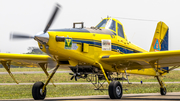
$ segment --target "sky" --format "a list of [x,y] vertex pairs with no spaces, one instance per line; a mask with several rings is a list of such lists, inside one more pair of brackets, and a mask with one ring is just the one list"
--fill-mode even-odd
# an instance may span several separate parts
[[[96,26],[100,22],[102,18],[104,18],[108,16],[117,18],[123,24],[126,35],[129,41],[146,50],[149,51],[150,46],[152,41],[156,26],[158,21],[162,21],[166,23],[169,27],[169,50],[180,50],[180,28],[179,30],[180,22],[180,12],[179,14],[180,6],[180,1],[176,0],[0,0],[0,52],[3,53],[9,52],[14,53],[24,53],[28,52],[28,47],[38,47],[37,42],[33,39],[13,41],[9,39],[11,32],[17,32],[22,33],[26,35],[34,35],[39,32],[43,31],[51,15],[53,10],[56,3],[61,4],[62,8],[59,13],[55,20],[50,29],[72,28],[74,22],[84,22],[85,27]],[[133,20],[123,19],[123,18],[141,19],[152,20],[152,21]]]

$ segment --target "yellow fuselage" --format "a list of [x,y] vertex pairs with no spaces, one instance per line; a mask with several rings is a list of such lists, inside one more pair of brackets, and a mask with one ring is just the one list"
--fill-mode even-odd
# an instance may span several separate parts
[[[62,65],[66,63],[72,65],[70,66],[83,65],[89,65],[99,67],[99,65],[95,63],[100,63],[102,64],[105,71],[114,72],[124,72],[125,68],[121,69],[121,67],[118,67],[118,70],[113,67],[117,64],[111,65],[104,62],[100,61],[101,56],[113,55],[137,53],[142,53],[147,51],[135,45],[128,41],[124,32],[124,30],[123,26],[118,20],[111,18],[106,18],[101,21],[99,25],[94,28],[89,29],[85,28],[78,28],[66,29],[52,30],[48,31],[49,36],[49,40],[47,44],[49,47],[49,51],[51,55],[53,55],[54,59],[60,63],[58,64],[62,64]],[[145,75],[152,75],[152,76],[156,75],[155,71],[151,68],[147,68],[149,69],[137,70],[128,70],[127,72],[129,73]],[[115,23],[114,29],[109,26],[108,28],[110,29],[107,29],[108,24],[110,21],[112,23],[113,20]],[[58,42],[55,37],[65,37],[64,41],[62,41]],[[104,24],[100,24],[104,21],[108,22],[104,28]],[[73,48],[69,48],[65,46],[72,44]],[[46,52],[45,46],[43,46],[42,51]],[[123,37],[121,37],[120,33],[124,33]],[[104,44],[109,47],[107,47],[103,48]],[[39,46],[41,46],[42,48],[42,46],[39,42]],[[100,29],[98,26],[101,25]],[[70,43],[71,39],[72,43]]]
[[[107,55],[112,54],[110,55],[123,54],[121,55],[126,54],[142,52],[148,52],[143,49],[133,44],[118,36],[113,35],[113,36],[105,34],[92,33],[78,32],[72,32],[54,31],[49,31],[49,41],[48,43],[50,52],[57,60],[62,61],[69,61],[70,65],[72,65],[74,66],[78,64],[79,65],[95,65],[94,63],[100,59],[100,56]],[[72,42],[77,44],[78,49],[65,49],[65,42],[56,42],[56,36],[67,37],[72,38]],[[111,40],[111,51],[103,51],[102,48],[102,42],[100,42],[104,39],[109,40]],[[104,65],[104,69],[108,71],[114,71],[114,70],[111,65],[110,67],[108,64]],[[88,45],[85,46],[81,45],[84,43]],[[46,51],[43,47],[42,51],[46,52]],[[83,48],[86,48],[86,51],[83,51]],[[101,63],[104,64],[105,64],[106,63]]]

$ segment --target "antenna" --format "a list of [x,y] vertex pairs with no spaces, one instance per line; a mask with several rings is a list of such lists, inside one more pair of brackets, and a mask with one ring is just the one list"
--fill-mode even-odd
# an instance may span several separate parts
[[155,20],[145,19],[141,19],[131,18],[119,17],[112,17],[115,18],[128,20],[131,20],[144,21],[157,22],[159,22],[159,20]]
[[131,39],[131,43],[134,36],[136,33],[134,33]]

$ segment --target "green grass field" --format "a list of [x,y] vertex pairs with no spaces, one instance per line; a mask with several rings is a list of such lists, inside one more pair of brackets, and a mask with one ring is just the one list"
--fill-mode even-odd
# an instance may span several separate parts
[[[10,69],[11,70],[11,72],[21,72],[21,71],[44,71],[41,68],[12,68]],[[5,68],[0,68],[0,72],[8,72],[5,70]],[[58,69],[57,71],[69,71],[64,69]],[[48,68],[48,70],[51,70]],[[70,70],[70,69],[69,69]]]
[[[57,87],[51,86],[53,85],[48,85],[47,88],[47,97],[58,97],[77,96],[82,95],[80,96],[87,95],[108,95],[108,91],[106,90],[102,92],[98,90],[94,90],[95,87],[92,85],[57,85]],[[33,85],[0,85],[0,99],[17,99],[28,98],[32,98],[31,92],[32,86]],[[124,90],[125,88],[129,89],[128,92],[123,92],[124,94],[135,93],[158,93],[160,92],[159,85],[157,84],[144,84],[140,85],[136,84],[128,85],[129,84],[124,84],[123,86]],[[45,82],[47,79],[46,75],[44,74],[14,74],[15,77],[19,83],[34,83],[37,81],[41,81]],[[88,82],[84,79],[78,79],[78,81],[72,80],[70,80],[71,77],[72,76],[67,73],[56,73],[53,78],[53,81],[57,83],[60,82]],[[130,80],[130,82],[141,82],[139,81],[148,82],[157,82],[156,78],[148,76],[133,75],[131,74],[129,78]],[[164,77],[164,81],[167,82],[179,82],[180,80],[180,71],[172,71]],[[179,92],[180,90],[180,84],[167,84],[167,91],[170,92]],[[8,74],[2,74],[4,75],[0,75],[1,76],[0,81],[0,83],[14,83],[14,82]],[[14,69],[13,67],[14,70],[12,71],[42,71],[41,68],[18,68]],[[4,68],[0,68],[0,72],[5,72]],[[108,89],[108,87],[109,86],[105,85],[104,89]]]
[[[51,85],[48,85],[47,88],[47,96],[45,97],[60,97],[77,96],[95,95],[108,95],[108,90],[98,91],[100,90],[94,90],[94,86],[92,85],[58,85],[55,87]],[[7,85],[3,85],[5,86],[0,86],[0,99],[17,99],[28,98],[32,98],[31,89],[32,89],[32,85],[12,85],[14,86]],[[159,86],[158,84],[154,84],[148,85],[150,84],[145,84],[141,85],[135,84],[130,85],[124,84],[123,87],[129,89],[128,92],[124,91],[123,90],[123,94],[143,93],[159,93]],[[180,91],[180,85],[178,84],[168,84],[167,87],[168,88],[167,91],[170,92],[176,92]],[[106,84],[104,88],[108,88]]]
[[[45,74],[14,74],[14,76],[19,83],[33,83],[37,81],[41,81],[44,82],[48,79],[47,78]],[[69,79],[72,77],[72,76],[67,73],[56,73],[53,78],[53,81],[56,82],[88,82],[84,79],[78,79],[78,81],[72,80]],[[139,81],[148,82],[157,82],[157,79],[151,76],[147,76],[137,75],[130,74],[129,78],[130,82],[141,82]],[[180,73],[179,73],[180,71],[172,71],[166,75],[163,79],[165,82],[180,82]],[[14,82],[8,74],[3,74],[5,75],[1,75],[0,82],[1,83],[14,83]],[[36,69],[39,70],[39,68],[35,68],[35,69],[33,68],[34,72]],[[29,71],[29,68],[28,69]],[[5,78],[7,79],[4,79]]]

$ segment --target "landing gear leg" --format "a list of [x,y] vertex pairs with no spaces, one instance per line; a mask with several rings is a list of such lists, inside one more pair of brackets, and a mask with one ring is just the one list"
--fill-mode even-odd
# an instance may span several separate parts
[[[44,63],[39,63],[39,65],[42,69],[46,75],[48,77],[49,77],[49,73],[47,71],[47,65]],[[54,85],[52,78],[51,81],[54,87],[56,87],[55,84]]]
[[33,86],[32,91],[32,95],[35,101],[36,100],[43,100],[46,96],[46,87],[51,79],[53,77],[59,66],[58,64],[51,74],[45,84],[42,82],[36,82]]
[[152,69],[153,67],[156,72],[156,76],[155,76],[157,79],[159,83],[160,87],[160,94],[162,95],[166,95],[166,91],[167,93],[166,89],[166,85],[161,78],[162,76],[160,73],[159,68],[158,70],[159,65],[159,61],[155,61],[158,63],[156,65],[154,61],[154,63],[150,63],[152,67]]
[[123,91],[122,87],[119,81],[113,81],[111,82],[109,81],[105,72],[102,65],[101,64],[97,62],[99,65],[101,69],[103,74],[104,74],[105,78],[109,85],[108,91],[109,93],[110,98],[113,99],[121,99]]
[[159,83],[160,87],[160,94],[162,95],[166,95],[167,90],[166,92],[166,90],[165,83],[161,80],[159,76],[156,77]]

